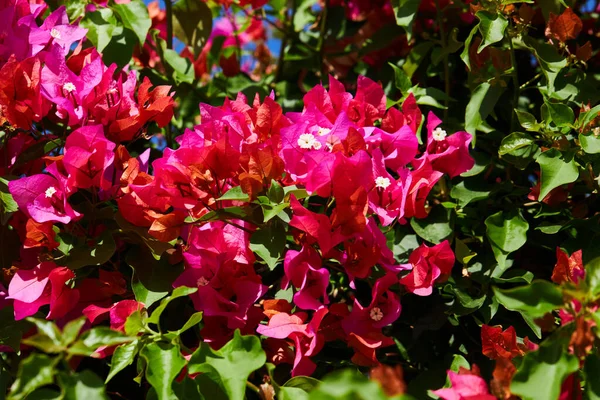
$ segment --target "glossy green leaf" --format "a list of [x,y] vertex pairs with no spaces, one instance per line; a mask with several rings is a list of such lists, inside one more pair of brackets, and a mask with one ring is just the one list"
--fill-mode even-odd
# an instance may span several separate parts
[[264,365],[267,357],[262,349],[259,338],[255,336],[242,336],[238,330],[236,330],[233,338],[220,349],[216,351],[211,349],[207,344],[203,343],[193,354],[188,365],[188,369],[190,373],[204,373],[219,384],[228,396],[230,400],[243,400],[245,395],[246,381],[251,373]]
[[383,392],[380,386],[373,381],[369,381],[365,376],[355,371],[349,370],[340,370],[332,373],[326,376],[321,383],[310,394],[310,400],[341,400],[345,399],[366,400],[385,400],[388,398]]
[[416,234],[429,242],[437,244],[451,236],[454,230],[454,212],[441,206],[437,206],[432,208],[428,216],[423,219],[412,218],[410,223]]
[[552,337],[542,343],[539,350],[530,352],[526,354],[511,382],[510,389],[512,393],[519,396],[524,400],[557,400],[561,392],[561,384],[569,374],[577,371],[579,367],[578,359],[573,355],[569,354],[563,342]]
[[563,306],[564,302],[562,293],[558,286],[550,282],[542,280],[535,280],[529,285],[504,290],[494,287],[494,292],[500,304],[509,310],[523,312],[534,318],[539,318],[550,312]]
[[228,200],[249,201],[249,197],[248,194],[244,193],[241,186],[235,186],[230,189],[224,194],[220,197],[215,200],[219,201]]
[[498,85],[493,86],[487,82],[483,82],[473,91],[466,108],[465,119],[465,130],[473,135],[474,139],[477,130],[480,126],[490,114],[494,108],[504,89]]
[[503,15],[498,13],[494,14],[487,11],[479,11],[475,14],[480,21],[479,25],[479,30],[482,36],[482,41],[478,48],[477,52],[480,53],[485,48],[490,45],[501,41],[505,37],[504,33],[508,25],[508,20]]
[[286,238],[286,232],[283,224],[279,223],[276,221],[256,231],[251,235],[249,248],[255,253],[267,264],[270,270],[274,270],[278,262],[283,256],[285,248]]
[[184,43],[192,47],[194,55],[198,56],[202,48],[205,44],[212,30],[212,14],[210,9],[205,2],[192,0],[179,0],[173,6],[173,31],[175,36]]
[[574,119],[574,113],[572,109],[568,106],[564,104],[558,103],[545,102],[545,104],[548,109],[550,117],[556,126],[560,127],[569,126],[573,125]]
[[201,321],[203,317],[203,313],[201,312],[197,312],[193,314],[190,317],[183,326],[183,327],[174,332],[178,334],[178,335],[199,324]]
[[102,52],[106,46],[110,43],[114,31],[117,25],[117,21],[111,9],[107,8],[99,8],[95,11],[86,13],[84,18],[81,20],[80,25],[88,30],[86,38],[89,39],[99,52]]
[[116,348],[112,356],[110,366],[110,370],[106,379],[105,383],[107,383],[117,374],[128,366],[132,364],[138,352],[138,341],[133,341],[130,343],[122,344]]
[[538,199],[543,199],[549,194],[551,190],[562,185],[574,182],[579,177],[579,170],[572,156],[568,156],[561,153],[558,149],[552,148],[540,154],[535,161],[540,165],[541,173],[540,177],[541,181],[540,191]]
[[537,122],[536,118],[531,114],[527,112],[516,109],[515,110],[519,123],[522,127],[528,131],[538,132],[542,128],[543,124]]
[[24,399],[35,390],[45,385],[53,384],[55,372],[55,367],[59,360],[57,357],[50,357],[47,355],[39,353],[33,353],[20,363],[16,379],[11,387],[9,397],[10,400],[19,400]]
[[528,223],[519,212],[504,212],[500,211],[490,216],[484,221],[487,228],[487,237],[493,245],[508,253],[516,251],[524,245],[527,239],[527,232],[529,227]]
[[600,139],[596,135],[590,134],[591,135],[580,134],[579,139],[580,145],[584,152],[590,154],[596,154],[600,153]]
[[412,25],[417,13],[420,4],[420,0],[392,0],[392,6],[397,25],[403,27],[406,31],[408,35],[409,39],[412,34]]
[[503,139],[498,152],[500,156],[513,153],[518,150],[523,148],[530,147],[535,144],[535,139],[530,135],[526,133],[518,132],[514,132],[507,136]]
[[469,70],[471,69],[469,52],[473,38],[477,32],[479,28],[479,25],[475,25],[472,29],[470,33],[464,43],[464,48],[460,55],[461,60],[463,61]]
[[113,4],[112,9],[119,17],[124,26],[134,32],[138,40],[140,45],[143,45],[146,39],[147,34],[152,24],[146,5],[142,0],[131,0],[130,2],[123,4]]
[[78,373],[61,373],[59,376],[60,385],[63,390],[64,396],[64,400],[73,400],[90,399],[107,400],[110,398],[106,395],[104,384],[100,378],[90,370],[85,370]]
[[160,317],[162,313],[166,308],[171,301],[177,298],[187,296],[196,292],[199,289],[195,288],[182,286],[174,289],[172,294],[166,298],[162,300],[158,307],[155,309],[147,320],[148,324],[153,323],[151,324],[159,325]]
[[159,400],[176,399],[172,386],[173,382],[187,362],[181,354],[179,347],[170,343],[160,342],[154,342],[148,344],[141,349],[140,354],[146,361],[146,378],[156,391]]

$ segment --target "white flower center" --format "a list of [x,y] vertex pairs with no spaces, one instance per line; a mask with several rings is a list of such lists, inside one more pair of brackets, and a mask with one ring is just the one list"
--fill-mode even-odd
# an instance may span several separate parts
[[300,136],[297,142],[299,146],[303,149],[310,149],[314,147],[314,148],[318,150],[321,146],[321,143],[316,140],[314,135],[307,133],[300,135]]
[[321,136],[328,135],[331,131],[331,129],[327,128],[319,127],[318,131],[318,135]]
[[68,82],[63,85],[63,89],[67,92],[70,92],[68,93],[75,91],[76,89],[75,85],[71,82]]
[[55,187],[51,186],[50,187],[46,189],[45,193],[45,197],[47,198],[51,198],[57,191]]
[[380,308],[378,307],[373,307],[370,311],[370,318],[375,321],[380,321],[383,319],[384,315]]
[[209,282],[205,277],[200,277],[197,282],[197,285],[200,287],[206,286]]
[[391,185],[391,182],[389,178],[381,176],[380,176],[375,179],[375,184],[377,188],[380,188],[385,189]]
[[61,39],[61,33],[57,29],[53,28],[50,33],[51,37],[55,38],[56,39]]
[[445,139],[447,135],[447,132],[444,130],[438,127],[432,132],[432,136],[435,141],[441,141]]

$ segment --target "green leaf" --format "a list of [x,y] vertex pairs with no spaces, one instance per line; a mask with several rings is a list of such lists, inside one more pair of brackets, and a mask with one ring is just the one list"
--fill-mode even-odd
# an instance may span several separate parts
[[267,192],[267,196],[270,200],[271,202],[276,203],[281,203],[284,199],[285,193],[283,187],[276,181],[271,179],[271,183]]
[[469,101],[466,108],[465,119],[465,130],[470,133],[471,133],[475,142],[475,133],[479,127],[491,113],[504,89],[499,85],[492,86],[487,82],[483,82],[474,90]]
[[108,346],[117,345],[130,342],[137,340],[137,337],[130,337],[125,335],[121,332],[113,330],[108,327],[95,327],[82,334],[80,339],[71,345],[68,353],[77,355],[90,356],[101,346]]
[[95,374],[89,370],[85,370],[78,373],[61,373],[59,376],[60,385],[63,390],[64,395],[63,400],[73,400],[90,399],[107,400],[110,398],[106,395],[103,381]]
[[124,325],[124,329],[127,336],[136,336],[144,330],[144,323],[142,314],[140,310],[136,310],[128,316]]
[[192,0],[179,0],[174,4],[172,9],[173,13],[173,31],[175,36],[184,43],[192,47],[194,55],[198,56],[202,48],[205,44],[212,30],[212,14],[210,9],[205,2]]
[[287,387],[292,387],[301,389],[305,391],[305,392],[309,392],[319,385],[320,381],[314,378],[307,376],[298,376],[290,379],[282,386]]
[[487,11],[478,11],[476,14],[480,21],[479,25],[479,30],[482,36],[482,41],[478,48],[477,52],[480,53],[485,48],[490,45],[501,41],[505,37],[504,33],[508,25],[508,21],[502,14],[493,14]]
[[448,42],[446,46],[439,51],[433,58],[432,56],[432,61],[436,66],[439,62],[443,60],[445,56],[456,52],[463,46],[463,42],[458,41],[457,37],[458,33],[458,28],[453,28],[448,38]]
[[181,355],[179,347],[170,343],[158,342],[148,343],[139,353],[146,361],[146,378],[151,385],[156,391],[159,400],[175,399],[177,398],[174,394],[172,386],[173,382],[185,365],[187,360]]
[[346,399],[361,400],[385,400],[388,398],[383,392],[380,386],[373,381],[368,380],[365,376],[355,371],[346,369],[347,370],[336,371],[326,376],[321,383],[310,394],[310,400],[342,400]]
[[276,220],[275,223],[270,224],[263,228],[261,228],[253,233],[250,239],[250,249],[260,257],[268,266],[270,270],[274,270],[279,260],[283,255],[285,249],[286,239],[286,233],[283,224],[279,223]]
[[9,400],[19,400],[25,398],[36,389],[45,385],[52,384],[54,380],[55,366],[59,362],[59,357],[52,358],[44,354],[38,353],[33,353],[20,363],[16,379],[11,388],[9,396]]
[[106,230],[100,234],[97,238],[92,239],[93,243],[90,245],[88,241],[84,243],[79,244],[71,249],[66,257],[60,259],[60,265],[68,266],[71,269],[78,269],[86,266],[95,265],[101,265],[107,262],[112,256],[116,250],[116,245],[110,230]]
[[594,296],[600,293],[600,257],[596,257],[591,260],[587,261],[585,265],[585,279],[588,290],[591,295]]
[[112,36],[117,24],[117,21],[111,9],[107,8],[100,8],[95,11],[86,13],[84,18],[81,20],[80,25],[88,30],[86,37],[96,47],[99,52],[102,52],[106,46],[110,43]]
[[277,396],[278,400],[309,400],[309,394],[305,391],[299,388],[291,387],[281,387]]
[[174,289],[172,294],[168,297],[162,300],[158,307],[152,312],[151,316],[147,320],[148,325],[151,323],[159,326],[160,317],[162,313],[166,308],[171,301],[177,298],[187,296],[196,292],[199,289],[195,288],[182,286]]
[[564,302],[562,293],[558,286],[550,282],[542,280],[535,280],[529,285],[503,290],[495,287],[493,289],[499,303],[509,310],[523,312],[533,318],[539,318],[550,312],[563,306]]
[[134,270],[132,277],[131,287],[137,301],[143,303],[148,309],[155,303],[165,297],[168,293],[168,291],[153,291],[146,288],[138,278]]
[[548,95],[554,93],[554,83],[561,69],[567,66],[567,59],[559,54],[555,46],[547,43],[540,43],[536,40],[530,37],[526,36],[523,41],[532,51],[533,51],[547,80]]
[[514,132],[509,135],[503,138],[498,152],[500,156],[513,153],[518,150],[523,148],[530,147],[536,143],[533,137],[526,133],[518,132]]
[[540,201],[548,195],[553,188],[576,181],[579,175],[579,171],[572,156],[568,157],[561,153],[558,149],[552,148],[540,154],[536,160],[540,166],[541,172],[541,181],[540,192],[538,198]]
[[8,180],[0,177],[0,212],[1,218],[0,223],[5,226],[11,215],[18,210],[18,206],[9,191],[8,186]]
[[559,398],[562,383],[568,375],[577,371],[579,367],[578,359],[573,355],[569,354],[564,343],[553,336],[543,342],[538,350],[527,353],[524,358],[512,380],[510,387],[510,391],[514,394],[519,396],[524,400],[555,400]]
[[412,218],[410,223],[416,234],[425,240],[429,242],[437,244],[453,235],[454,219],[454,213],[451,209],[447,209],[439,205],[432,208],[428,216],[422,219]]
[[588,154],[596,154],[600,153],[600,138],[592,134],[588,135],[580,134],[579,139],[580,145],[584,152]]
[[219,201],[228,200],[249,201],[249,197],[248,194],[244,193],[241,186],[235,186],[227,191],[227,192],[220,197],[215,200]]
[[598,378],[600,375],[600,357],[596,354],[591,354],[585,359],[584,372],[586,377],[585,394],[584,398],[591,400],[600,400],[600,381]]
[[559,127],[571,126],[574,121],[574,113],[572,109],[568,106],[564,104],[558,103],[552,103],[547,101],[544,103],[548,109],[550,117],[556,126]]
[[132,0],[125,4],[113,4],[112,7],[113,11],[119,16],[124,26],[135,33],[140,45],[143,45],[146,39],[147,34],[152,24],[151,20],[149,16],[147,7],[142,0]]
[[391,63],[388,63],[394,71],[395,83],[396,88],[400,90],[402,94],[408,93],[408,91],[413,87],[411,80],[404,71],[404,70]]
[[181,56],[175,50],[163,48],[164,61],[172,68],[173,72],[172,76],[176,84],[186,83],[193,84],[195,77],[194,68],[192,62],[187,58]]
[[107,383],[117,374],[128,366],[132,364],[138,351],[138,342],[137,340],[130,343],[123,344],[117,347],[112,355],[110,369],[109,373],[106,379],[105,383]]
[[203,316],[203,312],[197,312],[193,314],[190,317],[183,326],[183,327],[176,331],[174,332],[178,335],[197,325],[201,322]]
[[529,226],[528,222],[524,219],[520,212],[504,212],[500,211],[488,217],[485,221],[487,236],[491,243],[506,253],[510,253],[515,251],[522,247],[526,242],[527,238],[527,233]]
[[62,341],[61,339],[63,345],[67,346],[76,340],[84,324],[86,323],[87,319],[84,315],[67,323],[64,327],[62,333]]
[[169,264],[168,255],[164,255],[157,261],[151,254],[151,252],[140,246],[136,246],[129,250],[125,258],[126,263],[136,272],[132,278],[132,287],[137,300],[143,302],[148,308],[152,304],[166,295],[172,290],[172,285],[175,280],[183,271],[183,264],[181,263],[174,265]]
[[244,400],[246,381],[251,373],[264,365],[267,357],[261,347],[259,338],[255,336],[242,336],[238,330],[236,330],[232,339],[220,349],[216,351],[211,349],[206,343],[201,343],[200,347],[193,353],[188,366],[189,373],[204,373],[212,380],[218,382],[227,395],[230,400]]
[[515,109],[516,114],[519,122],[522,127],[529,131],[539,132],[543,125],[542,123],[538,123],[535,117],[531,114],[527,112]]
[[402,27],[406,30],[409,41],[412,34],[412,25],[417,13],[420,4],[420,0],[392,0],[392,6],[397,25]]
[[11,347],[17,354],[20,352],[20,344],[23,332],[27,331],[32,326],[25,320],[14,321],[14,310],[12,305],[10,306],[4,306],[0,311],[0,321],[3,321],[0,325],[0,344]]
[[480,182],[476,182],[472,180],[464,180],[453,187],[450,194],[452,198],[458,200],[460,207],[464,207],[469,203],[487,199],[489,197],[490,191],[487,187],[487,185],[483,186]]
[[471,42],[472,42],[474,36],[478,30],[479,29],[479,25],[475,25],[472,29],[468,37],[467,38],[464,43],[464,48],[460,55],[461,59],[465,64],[469,70],[471,70],[470,59],[469,51],[471,46]]

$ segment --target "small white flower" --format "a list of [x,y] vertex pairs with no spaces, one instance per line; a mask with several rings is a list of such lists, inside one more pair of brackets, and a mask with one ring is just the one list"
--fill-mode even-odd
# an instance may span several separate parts
[[375,321],[380,321],[383,319],[384,315],[382,311],[379,307],[373,307],[370,311],[370,318]]
[[313,144],[313,148],[316,150],[317,150],[321,149],[322,145],[320,142],[315,140]]
[[71,82],[68,82],[63,85],[63,90],[70,93],[71,92],[75,91],[76,89],[75,85]]
[[380,176],[375,179],[375,184],[377,188],[380,188],[385,189],[391,185],[391,182],[389,178],[381,176]]
[[595,127],[594,129],[593,127],[592,133],[596,136],[600,136],[600,127]]
[[447,135],[447,132],[444,130],[438,127],[432,132],[432,136],[435,141],[441,141],[445,139]]
[[197,285],[200,287],[206,286],[209,282],[206,278],[202,276],[197,281]]
[[314,135],[307,133],[301,135],[300,136],[297,142],[300,147],[304,149],[312,149],[316,141],[317,142]]
[[55,39],[61,39],[61,33],[57,29],[53,28],[50,33],[51,37]]
[[318,135],[320,136],[324,136],[329,134],[331,131],[331,129],[322,127],[319,127],[318,131]]
[[55,187],[51,186],[50,187],[46,189],[45,193],[45,197],[47,198],[51,198],[57,191]]

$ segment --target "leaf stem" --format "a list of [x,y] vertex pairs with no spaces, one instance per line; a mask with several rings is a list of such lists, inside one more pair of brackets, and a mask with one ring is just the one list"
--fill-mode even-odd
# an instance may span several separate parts
[[512,37],[509,36],[508,39],[509,43],[511,60],[512,66],[512,72],[511,74],[514,88],[513,99],[513,110],[511,111],[510,126],[512,132],[515,128],[515,124],[516,122],[515,118],[516,114],[514,109],[518,108],[518,104],[520,92],[520,88],[518,80],[518,70],[513,43]]
[[167,49],[172,49],[173,47],[173,32],[172,9],[172,4],[171,0],[165,0],[166,16],[167,30],[166,34],[167,38],[166,39],[166,43]]
[[248,381],[246,381],[246,386],[256,393],[258,394],[260,393],[260,389],[255,385]]

